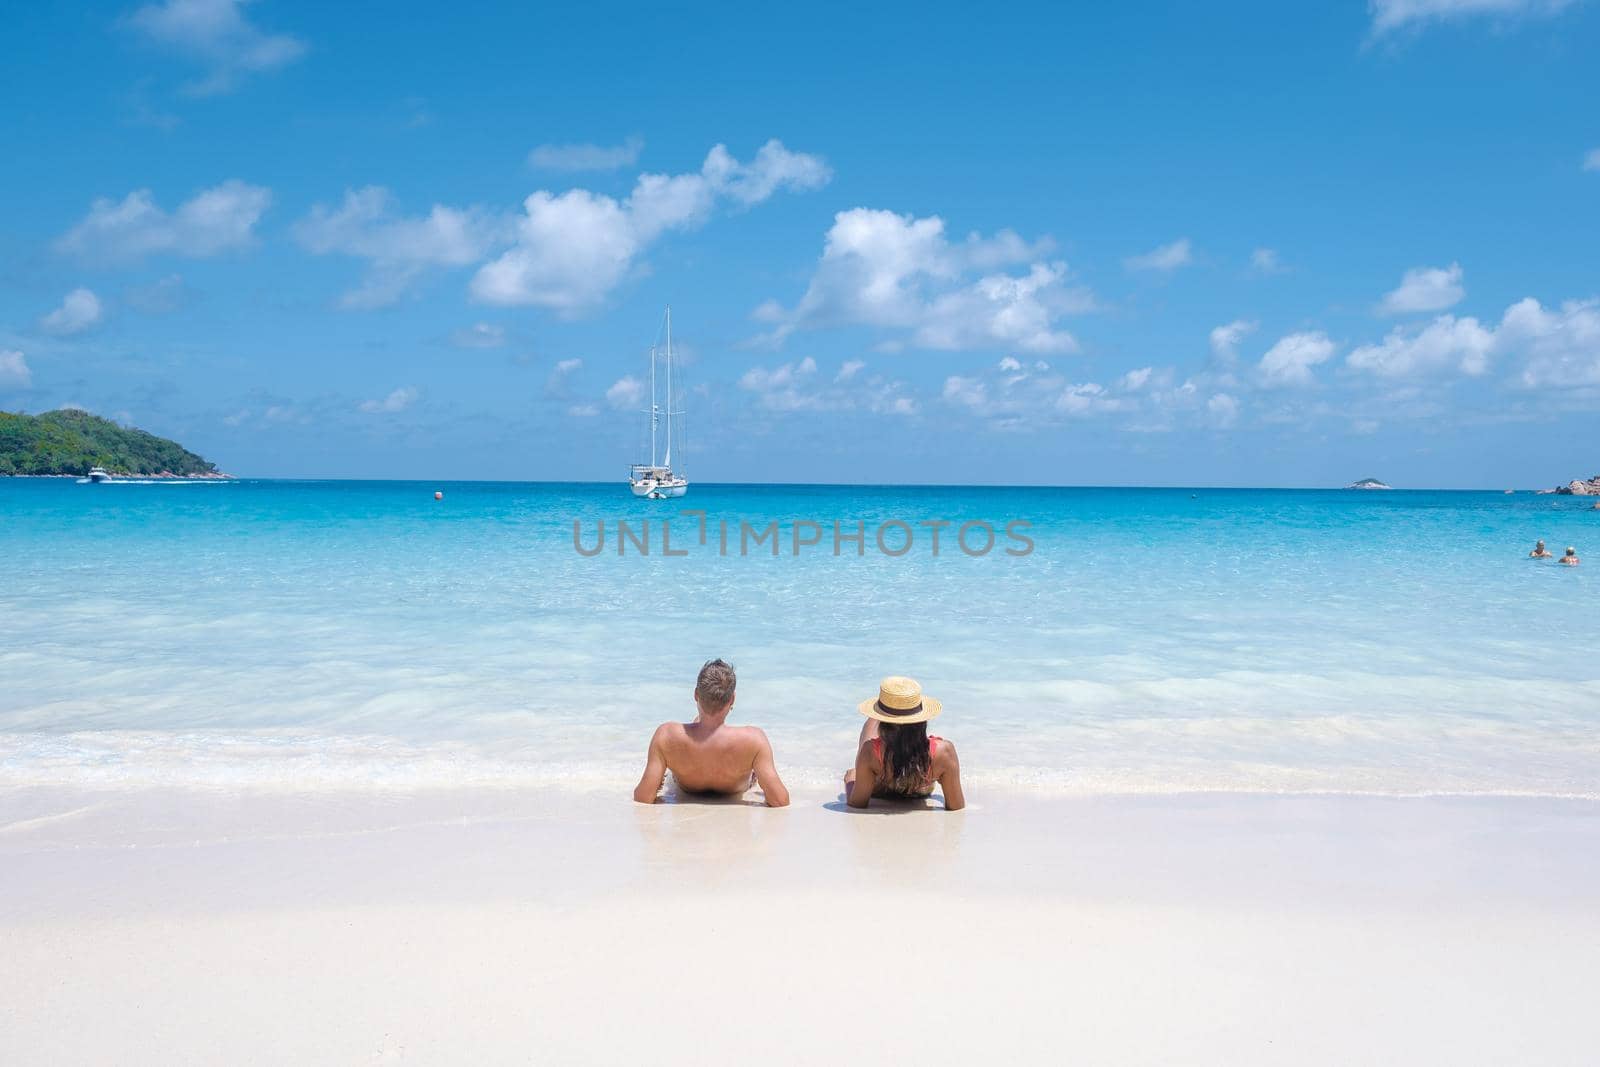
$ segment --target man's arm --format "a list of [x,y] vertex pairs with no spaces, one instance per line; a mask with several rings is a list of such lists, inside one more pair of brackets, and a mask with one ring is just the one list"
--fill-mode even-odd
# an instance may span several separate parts
[[945,806],[948,811],[958,811],[966,805],[960,778],[959,762],[954,744],[944,740],[941,744],[941,750],[948,753],[948,765],[938,780],[943,793]]
[[759,747],[754,766],[757,782],[762,789],[767,807],[786,807],[790,801],[789,793],[778,774],[771,745],[764,732],[758,730],[759,740]]
[[648,750],[646,767],[639,783],[634,790],[633,798],[637,803],[654,804],[663,784],[667,768],[664,752],[664,734],[668,727],[664,723],[653,734]]
[[868,755],[869,745],[864,743],[859,746],[854,776],[846,801],[850,807],[860,809],[867,808],[876,785],[876,772]]

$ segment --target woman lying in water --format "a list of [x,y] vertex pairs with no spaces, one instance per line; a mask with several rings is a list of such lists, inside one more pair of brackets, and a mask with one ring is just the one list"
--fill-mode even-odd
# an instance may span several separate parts
[[937,783],[943,793],[945,808],[952,811],[965,807],[956,749],[950,741],[927,734],[927,722],[942,712],[942,705],[934,698],[924,697],[916,680],[903,677],[888,677],[882,681],[878,698],[862,702],[857,709],[868,719],[862,729],[854,768],[846,773],[844,780],[847,802],[853,808],[867,808],[872,797],[914,799],[930,797]]

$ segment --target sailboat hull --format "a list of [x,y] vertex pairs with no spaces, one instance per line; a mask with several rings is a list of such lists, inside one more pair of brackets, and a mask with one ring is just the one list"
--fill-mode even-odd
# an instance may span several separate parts
[[662,499],[682,497],[687,493],[687,482],[670,483],[636,482],[630,484],[634,496],[649,499]]

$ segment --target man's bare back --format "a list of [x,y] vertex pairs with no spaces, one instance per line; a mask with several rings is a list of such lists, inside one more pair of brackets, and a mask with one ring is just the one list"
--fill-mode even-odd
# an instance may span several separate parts
[[732,668],[716,659],[703,668],[694,693],[699,714],[693,723],[670,722],[661,724],[651,737],[645,770],[633,796],[640,803],[655,803],[667,772],[671,771],[680,789],[693,793],[742,794],[753,784],[760,784],[768,807],[787,806],[789,795],[777,773],[770,743],[760,728],[726,725],[726,719],[733,706],[734,678]]
[[666,723],[659,727],[651,743],[660,748],[665,762],[680,788],[692,792],[723,793],[741,793],[754,784],[756,763],[763,753],[770,753],[770,745],[763,731],[755,727],[713,726],[698,721],[691,723]]

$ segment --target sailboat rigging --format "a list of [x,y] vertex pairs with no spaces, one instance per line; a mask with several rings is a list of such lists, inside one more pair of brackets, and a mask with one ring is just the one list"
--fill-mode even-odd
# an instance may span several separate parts
[[[669,305],[665,313],[665,410],[657,400],[657,373],[659,346],[652,345],[650,352],[650,406],[648,410],[650,433],[650,453],[648,463],[634,463],[630,469],[630,487],[635,496],[650,499],[681,498],[687,491],[688,481],[672,468],[672,452],[674,436],[673,416],[680,415],[680,437],[682,409],[675,410],[671,324],[671,310]],[[665,451],[658,463],[659,428],[664,413],[665,419]]]

